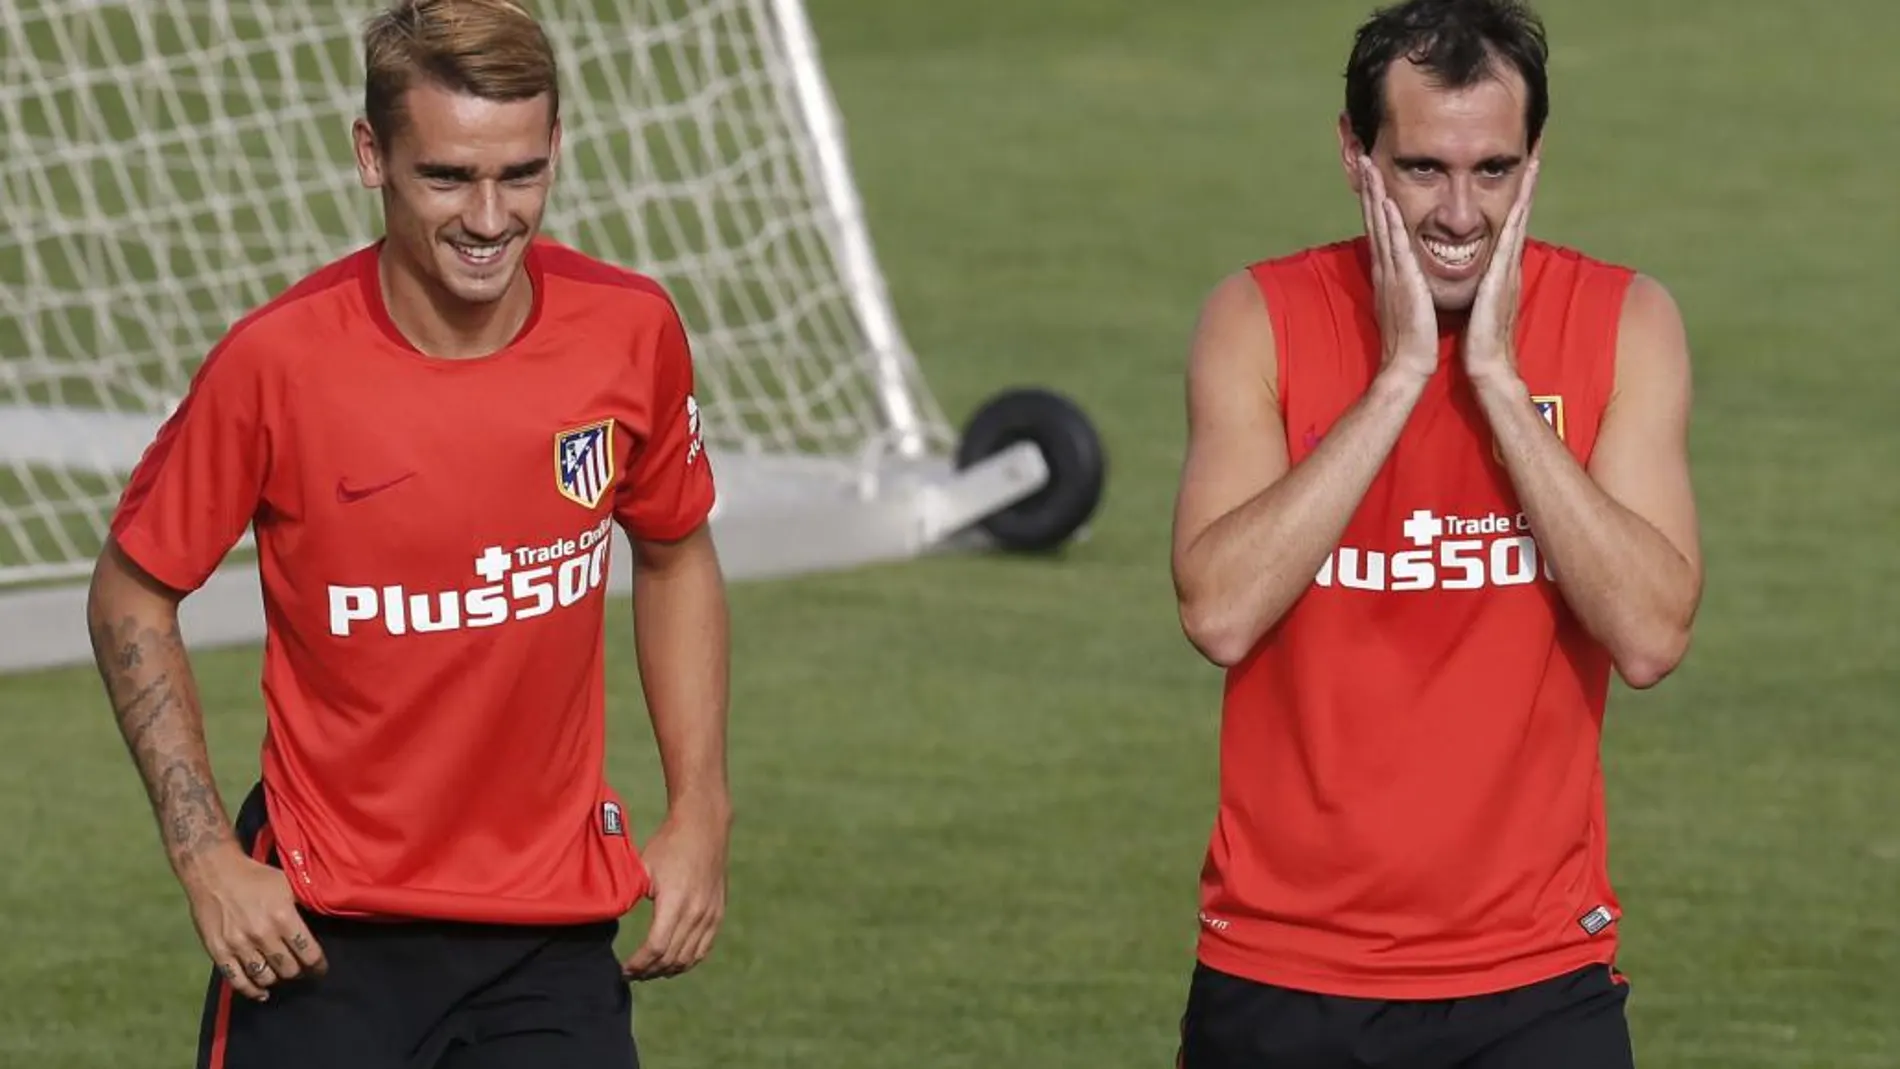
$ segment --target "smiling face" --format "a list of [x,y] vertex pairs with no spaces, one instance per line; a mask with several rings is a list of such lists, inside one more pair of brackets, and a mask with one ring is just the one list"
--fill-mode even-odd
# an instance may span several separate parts
[[[1400,58],[1386,70],[1384,115],[1369,155],[1381,172],[1387,193],[1396,204],[1437,308],[1445,313],[1469,310],[1524,177],[1524,167],[1534,150],[1527,137],[1527,86],[1509,63],[1493,63],[1489,74],[1460,89],[1442,88],[1415,64]],[[1343,115],[1338,126],[1343,160],[1355,192],[1354,161],[1366,151]]]
[[404,92],[401,121],[380,146],[366,120],[358,122],[355,133],[357,161],[364,185],[382,191],[388,252],[394,269],[420,283],[432,303],[451,318],[500,301],[523,278],[522,265],[529,244],[538,233],[552,184],[560,131],[549,95],[499,102],[421,80]]

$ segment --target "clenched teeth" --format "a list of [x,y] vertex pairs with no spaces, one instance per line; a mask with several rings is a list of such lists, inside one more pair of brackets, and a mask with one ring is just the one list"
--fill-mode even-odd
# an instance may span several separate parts
[[1466,266],[1474,260],[1482,248],[1482,241],[1476,241],[1460,244],[1451,244],[1421,237],[1421,243],[1437,260],[1452,268]]
[[505,243],[500,243],[485,245],[469,245],[451,242],[455,248],[466,257],[472,260],[483,261],[494,259],[500,255]]

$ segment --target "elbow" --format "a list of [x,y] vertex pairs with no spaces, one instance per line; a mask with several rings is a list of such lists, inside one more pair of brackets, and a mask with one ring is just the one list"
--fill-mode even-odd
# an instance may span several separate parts
[[1693,571],[1691,581],[1671,593],[1666,601],[1653,602],[1638,614],[1625,619],[1624,626],[1615,629],[1621,641],[1608,642],[1616,672],[1631,689],[1642,690],[1653,688],[1676,671],[1687,655],[1701,599],[1701,577],[1699,568]]
[[1690,641],[1689,627],[1671,625],[1615,654],[1614,663],[1619,675],[1631,689],[1645,690],[1655,687],[1675,671],[1686,656]]
[[1188,641],[1206,660],[1223,669],[1232,668],[1251,653],[1258,639],[1233,613],[1209,599],[1182,597],[1179,601],[1180,624]]

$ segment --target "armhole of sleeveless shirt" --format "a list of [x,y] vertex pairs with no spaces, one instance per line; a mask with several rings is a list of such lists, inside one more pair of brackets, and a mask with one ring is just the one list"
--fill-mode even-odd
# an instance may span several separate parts
[[1616,391],[1618,377],[1623,318],[1627,305],[1628,297],[1638,274],[1632,270],[1623,269],[1614,271],[1604,271],[1600,277],[1603,294],[1603,320],[1606,343],[1600,351],[1604,354],[1593,370],[1593,390],[1599,413],[1605,411]]
[[1290,371],[1288,361],[1290,343],[1286,309],[1287,301],[1280,268],[1265,264],[1251,272],[1267,314],[1275,353],[1275,364],[1272,384],[1276,406],[1283,422],[1290,425],[1288,400]]
[[1637,273],[1627,269],[1599,268],[1588,284],[1590,301],[1602,332],[1600,343],[1592,348],[1600,356],[1592,361],[1588,373],[1590,411],[1594,412],[1596,425],[1590,436],[1591,448],[1580,460],[1587,466],[1594,452],[1604,417],[1616,391],[1623,318],[1629,292]]

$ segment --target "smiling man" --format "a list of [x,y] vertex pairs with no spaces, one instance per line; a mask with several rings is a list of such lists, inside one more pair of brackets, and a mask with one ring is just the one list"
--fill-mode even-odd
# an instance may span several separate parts
[[[687,335],[669,296],[651,280],[589,258],[539,235],[562,137],[555,57],[539,25],[510,0],[402,0],[367,26],[365,116],[353,129],[356,166],[384,205],[384,238],[310,275],[230,328],[132,474],[95,573],[89,616],[99,668],[214,972],[206,1001],[198,1064],[205,1069],[632,1067],[629,980],[676,975],[706,957],[722,915],[730,807],[725,766],[728,639],[723,582],[707,524],[715,487],[699,432]],[[267,625],[262,679],[267,721],[259,781],[231,820],[214,782],[177,606],[206,580],[247,528],[255,528]],[[668,811],[642,849],[604,769],[604,587],[615,526],[634,543],[636,654],[666,783]],[[613,955],[619,917],[650,896],[654,914],[642,946],[624,963]]]
[[1218,810],[1202,874],[1199,947],[1182,1028],[1185,1069],[1613,1069],[1633,1063],[1616,952],[1620,907],[1608,877],[1600,734],[1612,671],[1636,688],[1656,685],[1685,655],[1703,577],[1686,449],[1691,377],[1682,321],[1663,286],[1632,270],[1527,238],[1548,109],[1544,28],[1527,8],[1507,0],[1413,0],[1372,14],[1351,50],[1337,140],[1366,234],[1254,264],[1220,283],[1205,304],[1187,365],[1188,442],[1176,507],[1172,569],[1185,634],[1225,674]]

